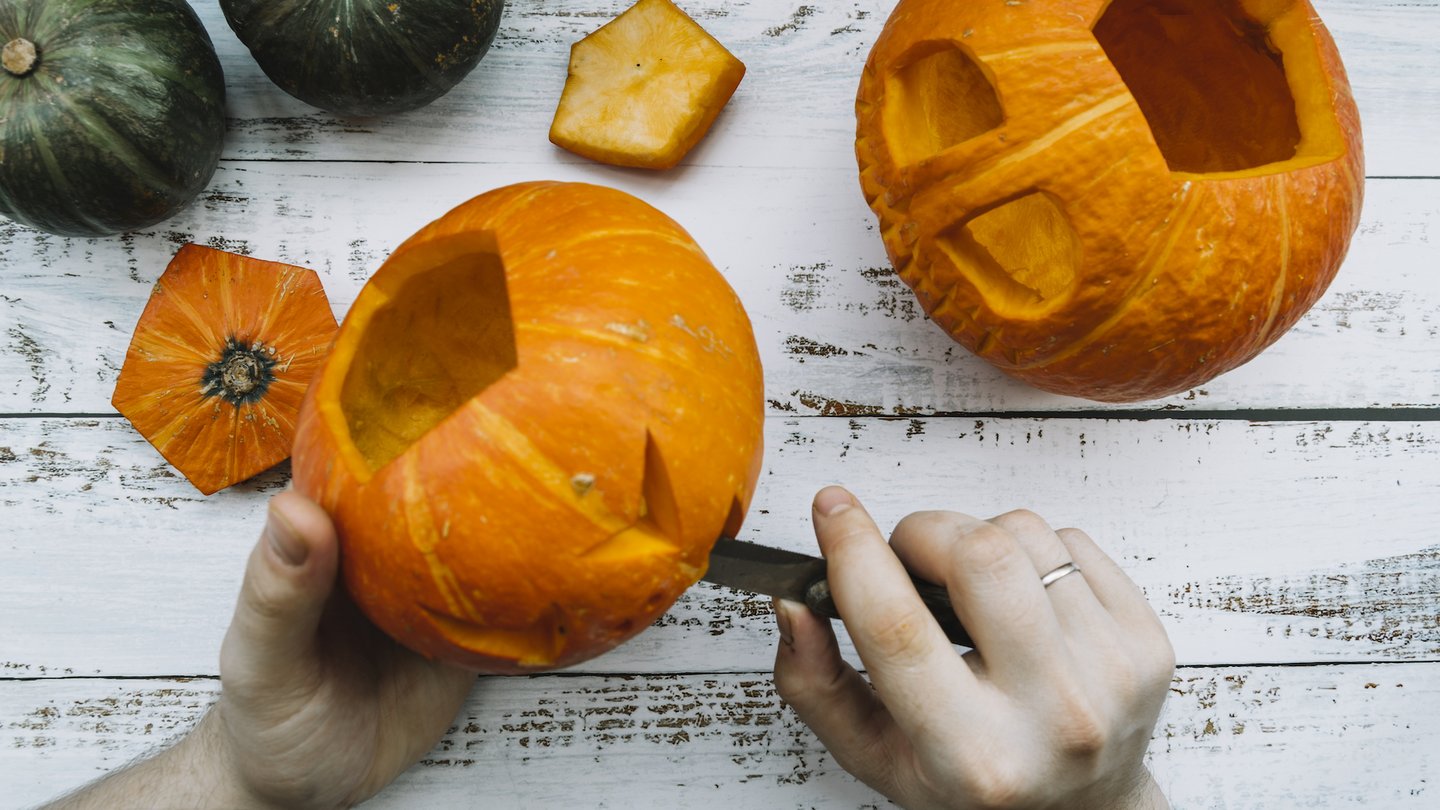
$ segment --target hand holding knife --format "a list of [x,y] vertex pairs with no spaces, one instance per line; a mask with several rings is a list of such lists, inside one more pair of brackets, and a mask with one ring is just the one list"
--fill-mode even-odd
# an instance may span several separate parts
[[[833,619],[841,618],[829,589],[826,559],[722,536],[712,549],[708,571],[702,579],[713,583],[805,604],[817,614]],[[917,593],[952,643],[970,647],[975,646],[955,614],[946,589],[942,586],[912,578]]]

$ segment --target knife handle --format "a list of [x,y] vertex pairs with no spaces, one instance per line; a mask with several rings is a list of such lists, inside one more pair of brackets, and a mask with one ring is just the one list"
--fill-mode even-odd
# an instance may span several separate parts
[[[911,581],[924,604],[952,643],[973,648],[975,644],[961,624],[951,602],[946,588],[912,577]],[[806,605],[817,614],[832,619],[842,619],[834,602],[827,579],[816,580],[806,591]]]

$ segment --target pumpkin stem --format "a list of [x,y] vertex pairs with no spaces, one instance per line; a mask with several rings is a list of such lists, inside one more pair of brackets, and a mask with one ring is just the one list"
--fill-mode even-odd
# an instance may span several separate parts
[[230,338],[226,343],[220,359],[207,367],[201,381],[201,393],[203,397],[219,396],[236,406],[259,401],[275,378],[273,369],[277,362],[274,350],[259,343],[249,344]]
[[22,77],[27,75],[35,69],[39,61],[39,55],[36,46],[28,40],[23,38],[16,38],[5,44],[0,52],[0,63],[5,71],[17,77]]

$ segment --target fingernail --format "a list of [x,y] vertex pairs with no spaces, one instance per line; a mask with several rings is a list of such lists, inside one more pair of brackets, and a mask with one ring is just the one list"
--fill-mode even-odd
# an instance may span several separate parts
[[773,600],[773,607],[776,618],[777,626],[782,643],[793,648],[793,640],[792,622],[790,614],[790,604],[778,598]]
[[844,488],[837,486],[831,486],[823,489],[816,495],[814,502],[814,509],[820,514],[827,517],[833,517],[856,505],[854,497]]
[[273,551],[285,564],[298,567],[304,563],[308,555],[308,548],[291,522],[272,503],[268,509],[265,535]]

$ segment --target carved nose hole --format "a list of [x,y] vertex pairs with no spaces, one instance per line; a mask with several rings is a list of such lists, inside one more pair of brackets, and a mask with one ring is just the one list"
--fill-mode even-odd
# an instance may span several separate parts
[[505,279],[505,269],[498,255],[484,252],[465,255],[410,277],[391,300],[372,315],[345,376],[341,400],[352,440],[373,471],[388,463],[458,408],[518,365],[516,342]]
[[916,163],[1000,126],[1004,120],[1003,110],[991,81],[971,55],[953,42],[936,42],[919,45],[907,61],[886,80],[883,120],[886,138],[898,162],[904,165]]
[[939,247],[977,288],[989,306],[1004,317],[1023,317],[1042,314],[1064,299],[1073,287],[1081,261],[1081,243],[1068,217],[1054,197],[1042,192],[1033,192],[974,214],[949,228],[938,237]]
[[1158,146],[1172,171],[1196,173],[1239,171],[1295,158],[1302,137],[1282,55],[1272,42],[1267,27],[1245,15],[1235,0],[1113,0],[1092,31],[1141,109]]

